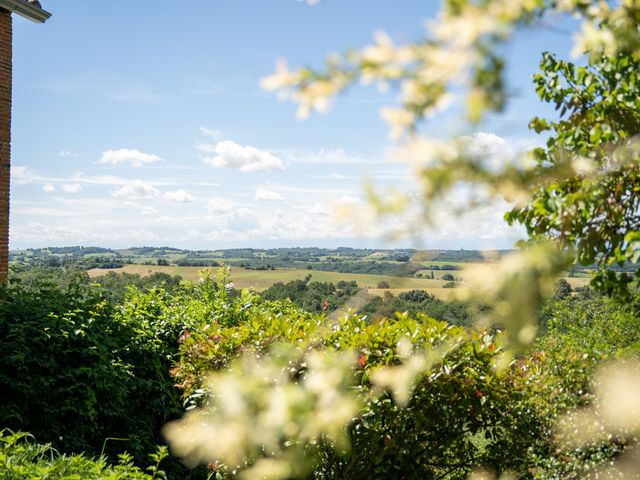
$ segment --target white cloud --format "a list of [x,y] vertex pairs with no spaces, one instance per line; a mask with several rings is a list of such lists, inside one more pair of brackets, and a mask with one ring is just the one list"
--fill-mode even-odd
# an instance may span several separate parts
[[314,151],[310,150],[284,150],[276,152],[288,161],[293,163],[308,164],[319,164],[364,165],[374,165],[387,163],[384,158],[378,157],[367,157],[347,152],[343,149],[339,148],[326,150],[322,149]]
[[19,214],[20,216],[24,216],[31,215],[45,217],[49,220],[51,220],[51,217],[73,217],[74,213],[64,209],[56,208],[52,208],[48,206],[36,206],[38,205],[31,206],[13,205],[12,208],[12,214]]
[[215,149],[217,156],[207,157],[203,159],[204,163],[217,168],[222,167],[227,167],[236,169],[242,172],[250,172],[283,170],[284,166],[281,160],[268,152],[249,146],[243,146],[229,140],[225,140],[216,144]]
[[364,203],[360,197],[359,196],[351,195],[343,195],[341,196],[335,200],[335,204],[336,203],[352,206],[355,208],[355,207],[359,207],[364,205]]
[[20,185],[24,185],[32,183],[36,179],[36,175],[32,170],[25,166],[11,166],[10,171],[12,181]]
[[258,188],[255,193],[255,199],[259,201],[275,201],[282,200],[284,197],[280,193],[273,191]]
[[213,139],[218,139],[222,135],[222,131],[216,130],[211,129],[203,126],[202,125],[199,129],[201,133]]
[[518,159],[518,153],[512,143],[501,137],[492,133],[478,132],[470,136],[465,136],[461,138],[467,154],[472,157],[484,163],[485,167],[492,171],[497,171],[506,164],[511,163]]
[[160,191],[152,185],[141,180],[134,180],[112,192],[112,196],[116,198],[132,199],[149,198],[155,198],[160,196]]
[[149,164],[162,161],[160,157],[154,154],[143,153],[137,149],[120,149],[116,150],[110,150],[103,152],[101,157],[98,161],[99,164],[109,164],[114,165],[129,164],[134,167],[139,167],[145,164]]
[[[244,185],[235,183],[222,174],[221,179],[211,178],[212,170],[204,164],[180,171],[155,168],[148,169],[149,177],[123,172],[118,175],[98,175],[100,167],[94,164],[88,171],[68,171],[64,174],[30,169],[24,166],[12,169],[14,183],[30,183],[32,188],[16,187],[13,247],[77,244],[123,247],[142,244],[173,245],[193,249],[218,247],[305,245],[362,245],[378,239],[400,227],[415,226],[415,235],[427,245],[439,248],[507,247],[521,234],[506,227],[501,218],[502,206],[489,205],[459,217],[459,208],[471,193],[454,191],[455,205],[443,205],[434,216],[434,226],[417,222],[419,212],[412,216],[413,222],[403,222],[404,218],[385,218],[362,222],[366,229],[358,229],[358,218],[368,220],[370,207],[357,182],[365,171],[368,178],[377,180],[376,187],[383,192],[388,185],[382,181],[402,181],[399,188],[410,194],[414,188],[405,179],[406,165],[382,163],[383,152],[328,150],[305,151],[269,148],[269,153],[228,142],[210,140],[204,131],[200,135],[210,152],[199,155],[216,158],[223,157],[220,165],[242,171],[269,170],[261,155],[271,155],[280,166],[290,167],[295,178],[284,173]],[[509,161],[510,150],[517,152],[523,150],[514,138],[503,139],[487,132],[469,136],[468,149],[482,162]],[[81,185],[87,193],[70,194],[74,184]],[[226,142],[239,151],[233,155],[223,149]],[[409,245],[411,237],[402,237],[403,246]],[[131,160],[118,164],[130,170]],[[29,197],[31,190],[41,191]]]
[[429,232],[430,239],[439,239],[442,243],[454,241],[465,242],[472,238],[479,248],[483,248],[498,244],[500,240],[513,243],[525,236],[525,231],[521,226],[510,227],[503,219],[504,212],[511,208],[509,204],[502,200],[496,200],[460,213],[459,206],[455,200],[451,200],[438,208],[433,220],[433,224]]
[[141,212],[144,215],[153,215],[157,213],[157,210],[151,207],[147,206],[143,208]]
[[75,183],[71,184],[63,184],[60,188],[66,193],[78,193],[82,191],[82,186],[78,183]]
[[64,149],[59,152],[59,156],[62,157],[79,157],[79,153]]
[[187,191],[183,189],[179,189],[172,192],[168,192],[164,194],[164,199],[172,201],[178,203],[187,203],[195,201],[195,197]]
[[185,234],[181,239],[183,241],[192,241],[198,239],[202,236],[202,234],[198,229],[194,228],[187,230],[186,236]]
[[22,227],[13,228],[12,236],[21,240],[32,241],[36,241],[51,240],[54,235],[57,238],[71,238],[73,232],[70,230],[59,228],[52,229],[50,225],[45,225],[39,222],[29,222],[26,226]]
[[209,213],[216,214],[228,214],[232,213],[235,207],[231,202],[224,198],[220,197],[212,197],[208,202],[207,206]]
[[73,181],[82,183],[91,184],[113,186],[119,186],[128,184],[130,180],[120,177],[106,175],[98,176],[84,176],[81,172],[73,176]]

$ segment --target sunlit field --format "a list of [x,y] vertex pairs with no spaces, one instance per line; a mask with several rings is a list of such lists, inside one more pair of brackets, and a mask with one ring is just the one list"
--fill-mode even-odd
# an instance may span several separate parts
[[[237,289],[251,288],[258,291],[266,289],[277,282],[285,282],[304,279],[307,275],[311,275],[312,281],[336,283],[342,281],[356,281],[359,287],[367,289],[370,294],[381,296],[387,291],[395,295],[415,289],[423,290],[441,299],[451,299],[454,288],[442,288],[448,282],[440,278],[448,272],[461,282],[464,282],[464,270],[448,271],[438,271],[424,270],[418,273],[429,275],[432,271],[436,279],[424,278],[415,278],[386,275],[372,275],[297,269],[256,270],[232,267],[230,271],[231,280]],[[109,272],[137,274],[144,276],[157,272],[181,276],[184,280],[195,281],[201,277],[201,272],[206,269],[202,267],[174,266],[139,265],[132,264],[116,269],[93,269],[88,271],[90,276],[95,277]],[[589,282],[589,277],[564,277],[573,288],[586,286]],[[377,288],[381,282],[387,282],[390,288]],[[439,262],[444,265],[453,263]],[[214,266],[211,271],[217,271]],[[461,267],[466,264],[458,263]]]
[[[258,270],[250,270],[242,268],[232,267],[230,271],[231,280],[236,288],[252,288],[256,290],[263,290],[277,282],[286,282],[298,279],[304,279],[307,275],[311,275],[313,281],[336,283],[340,281],[356,281],[361,288],[376,288],[379,283],[384,281],[388,282],[391,288],[400,289],[419,289],[438,288],[445,282],[438,280],[411,278],[383,275],[373,275],[294,269]],[[152,266],[142,265],[127,265],[122,268],[116,269],[93,269],[88,272],[92,276],[100,275],[110,271],[132,273],[143,275],[148,275],[154,272],[161,272],[173,275],[179,275],[186,280],[198,280],[203,267]],[[215,267],[211,270],[216,271]]]

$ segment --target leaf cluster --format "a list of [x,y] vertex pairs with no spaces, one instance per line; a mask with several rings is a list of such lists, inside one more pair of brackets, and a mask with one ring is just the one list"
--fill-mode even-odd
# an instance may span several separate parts
[[156,453],[150,456],[154,464],[147,469],[148,473],[142,470],[133,464],[133,458],[127,454],[121,454],[116,465],[110,465],[104,455],[94,458],[83,454],[61,455],[49,444],[39,444],[34,441],[31,435],[3,430],[0,433],[0,475],[4,478],[15,480],[29,480],[37,478],[77,480],[83,479],[96,480],[166,480],[167,476],[159,467],[160,463],[168,454],[167,447],[159,447]]
[[572,251],[578,263],[585,266],[597,263],[594,285],[609,293],[625,293],[629,284],[640,277],[640,268],[634,266],[634,275],[616,272],[609,267],[637,263],[640,256],[640,215],[640,171],[638,161],[640,150],[637,134],[640,130],[640,62],[635,55],[621,53],[614,57],[603,57],[585,66],[577,66],[545,52],[534,80],[540,100],[554,104],[560,116],[556,122],[534,117],[529,126],[537,132],[550,132],[546,147],[534,149],[533,154],[538,163],[538,175],[542,180],[526,204],[513,209],[504,216],[509,223],[522,223],[531,240],[553,239],[560,247]]
[[[112,457],[125,450],[131,452],[137,461],[142,462],[162,441],[159,430],[163,424],[182,413],[180,394],[168,373],[178,346],[176,340],[180,327],[157,323],[141,315],[142,308],[148,311],[157,306],[146,300],[149,294],[139,293],[128,309],[115,307],[100,296],[96,289],[84,283],[81,277],[54,284],[45,275],[40,281],[18,282],[0,291],[0,389],[0,423],[4,427],[31,432],[39,441],[50,442],[55,449],[67,453],[89,452],[97,455],[101,451]],[[114,437],[125,440],[107,442],[105,448],[105,439]]]

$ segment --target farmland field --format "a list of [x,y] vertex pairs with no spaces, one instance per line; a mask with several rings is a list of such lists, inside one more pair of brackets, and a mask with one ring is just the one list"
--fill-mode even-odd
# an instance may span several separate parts
[[[276,282],[286,282],[298,279],[303,279],[311,273],[313,281],[328,282],[336,283],[340,281],[356,281],[359,286],[368,290],[370,294],[382,296],[386,290],[395,295],[409,290],[416,289],[424,290],[441,299],[451,298],[452,289],[442,287],[447,282],[439,279],[417,278],[386,275],[344,273],[314,270],[298,269],[253,270],[237,267],[231,267],[231,280],[236,288],[252,288],[259,291],[269,287]],[[185,280],[193,281],[198,279],[204,267],[140,265],[130,264],[118,269],[95,269],[89,270],[89,275],[93,277],[110,272],[138,274],[143,276],[158,272],[181,276]],[[588,285],[589,278],[565,277],[573,288]],[[390,288],[386,289],[378,289],[378,284],[383,281],[388,283]],[[455,271],[455,277],[464,279],[464,271]],[[438,277],[447,272],[435,271],[435,276]]]
[[[304,279],[306,275],[311,274],[313,281],[328,282],[336,283],[340,281],[356,281],[361,288],[376,288],[379,282],[387,281],[392,289],[424,289],[441,287],[444,282],[436,280],[384,275],[342,273],[334,272],[296,269],[256,270],[231,267],[231,279],[237,288],[253,288],[257,290],[263,290],[277,282],[285,282],[297,279]],[[197,280],[202,267],[169,266],[141,265],[125,265],[124,267],[115,269],[95,269],[89,270],[89,274],[93,277],[110,272],[139,274],[144,276],[154,272],[161,272],[173,275],[179,275],[186,280]]]

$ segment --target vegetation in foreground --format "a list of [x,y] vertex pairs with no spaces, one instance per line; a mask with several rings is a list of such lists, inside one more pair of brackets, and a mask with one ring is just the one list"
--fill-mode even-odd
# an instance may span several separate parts
[[[349,362],[356,381],[357,413],[347,432],[349,449],[329,439],[305,450],[305,458],[316,460],[290,476],[302,478],[358,478],[372,475],[382,478],[465,478],[471,466],[480,463],[497,469],[521,472],[534,478],[557,478],[582,473],[616,456],[622,447],[613,440],[602,442],[588,451],[560,449],[554,434],[554,421],[574,406],[591,401],[591,374],[600,360],[621,356],[636,357],[640,336],[634,303],[625,305],[594,294],[566,295],[562,290],[540,310],[541,327],[545,332],[531,351],[502,372],[493,369],[502,354],[502,334],[434,320],[424,314],[436,300],[419,291],[396,300],[417,310],[384,318],[351,314],[336,320],[307,312],[287,299],[265,300],[250,291],[233,292],[225,275],[195,283],[184,282],[170,291],[162,288],[130,289],[120,305],[76,274],[47,276],[41,274],[12,284],[3,294],[0,329],[4,339],[0,361],[0,417],[3,427],[30,432],[38,443],[5,431],[2,439],[4,470],[21,479],[46,470],[52,479],[75,474],[83,478],[151,478],[144,470],[162,440],[161,427],[190,409],[220,401],[222,387],[207,383],[210,373],[239,368],[246,355],[279,351],[294,379],[306,370],[298,352],[358,352]],[[402,338],[411,338],[415,348],[425,344],[436,350],[455,339],[456,348],[449,350],[421,376],[406,406],[395,397],[393,389],[380,393],[372,382],[379,368],[402,364]],[[233,478],[233,466],[222,463],[187,471],[174,456],[156,466],[171,478],[205,478],[214,472],[220,478]],[[40,444],[49,442],[58,454],[53,455]],[[263,456],[258,452],[246,460],[253,464]]]
[[37,444],[30,435],[23,433],[15,433],[4,429],[0,434],[0,473],[4,479],[21,480],[41,479],[45,478],[54,479],[119,480],[125,479],[134,480],[166,480],[167,476],[160,466],[161,462],[167,455],[167,447],[160,447],[156,453],[151,454],[149,460],[153,463],[144,470],[134,465],[132,457],[125,453],[119,454],[117,463],[110,464],[104,455],[92,458],[82,454],[61,454],[49,444]]

